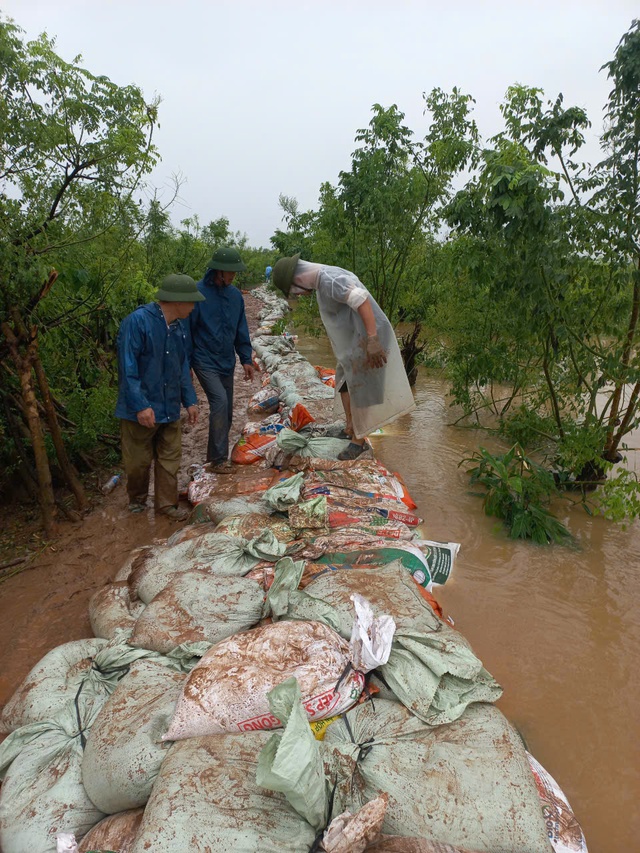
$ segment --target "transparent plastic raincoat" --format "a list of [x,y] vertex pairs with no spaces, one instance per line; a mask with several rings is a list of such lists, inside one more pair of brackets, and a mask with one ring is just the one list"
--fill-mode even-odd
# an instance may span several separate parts
[[[365,287],[353,273],[337,267],[320,265],[313,287],[317,290],[317,298],[321,317],[338,363],[336,371],[336,397],[339,398],[339,391],[346,380],[350,396],[353,426],[356,438],[361,438],[412,410],[415,404],[394,332],[388,319]],[[367,299],[371,300],[378,337],[387,355],[387,363],[378,369],[366,366],[366,350],[367,334],[362,320],[357,310]]]

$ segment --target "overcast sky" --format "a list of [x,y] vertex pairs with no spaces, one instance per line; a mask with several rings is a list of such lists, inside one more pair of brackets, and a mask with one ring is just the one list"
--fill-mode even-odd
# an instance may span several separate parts
[[57,52],[68,61],[80,53],[87,68],[120,84],[139,84],[148,99],[160,95],[160,128],[155,139],[163,160],[151,178],[155,186],[166,187],[175,173],[184,175],[180,204],[171,211],[174,222],[197,213],[203,224],[225,215],[232,229],[247,233],[251,245],[266,245],[283,218],[277,201],[280,193],[296,197],[302,209],[316,207],[321,182],[337,183],[340,170],[349,169],[356,130],[369,124],[372,104],[397,105],[406,115],[406,122],[419,137],[426,133],[422,93],[457,86],[476,98],[475,117],[484,139],[501,129],[498,107],[508,86],[517,83],[540,87],[550,99],[563,92],[566,103],[585,107],[595,127],[590,159],[597,159],[595,140],[602,127],[602,109],[611,86],[599,68],[612,58],[616,45],[640,11],[638,0],[562,0],[534,2],[519,0],[261,0],[0,0],[0,8],[33,38],[45,30],[57,39]]

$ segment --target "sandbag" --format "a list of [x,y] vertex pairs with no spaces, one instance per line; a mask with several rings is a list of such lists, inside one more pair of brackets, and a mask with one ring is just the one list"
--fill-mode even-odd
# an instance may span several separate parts
[[283,478],[276,483],[267,490],[264,495],[264,501],[274,510],[284,511],[294,504],[298,502],[303,485],[303,480],[304,476],[301,472],[290,477]]
[[414,542],[407,542],[389,543],[381,542],[374,547],[347,549],[339,552],[327,553],[318,558],[318,565],[324,564],[329,571],[345,565],[356,568],[371,569],[376,570],[395,561],[399,562],[410,574],[419,587],[428,591],[432,589],[431,573],[428,562],[421,550],[417,548]]
[[263,732],[249,732],[241,737],[230,735],[191,738],[173,745],[163,763],[145,811],[132,853],[185,853],[189,850],[233,851],[239,853],[279,853],[310,850],[317,832],[293,810],[282,795],[262,789],[254,782],[257,756],[270,734]]
[[210,534],[214,533],[216,524],[207,522],[195,522],[184,526],[175,531],[166,541],[166,546],[172,546]]
[[133,664],[127,677],[117,687],[96,718],[89,733],[82,762],[82,781],[91,800],[103,813],[112,814],[142,806],[146,803],[161,764],[167,753],[168,746],[160,740],[173,714],[176,702],[186,677],[155,662],[140,661]]
[[468,849],[444,843],[436,842],[422,839],[383,835],[380,839],[366,847],[367,853],[478,853],[478,851],[472,851]]
[[127,580],[132,570],[133,566],[140,554],[146,553],[150,546],[146,545],[132,549],[127,558],[116,574],[113,580],[116,582]]
[[316,365],[314,368],[317,373],[319,377],[328,387],[335,388],[335,378],[336,370]]
[[279,448],[288,453],[303,457],[315,457],[337,459],[338,455],[349,446],[349,440],[327,437],[311,437],[285,428],[278,435],[276,441]]
[[324,554],[328,552],[334,553],[346,550],[362,549],[381,546],[386,547],[394,547],[398,545],[411,544],[415,545],[415,541],[403,540],[391,540],[381,536],[374,532],[367,532],[358,527],[349,527],[340,529],[332,530],[328,533],[322,533],[306,540],[297,555],[312,560],[317,560]]
[[127,581],[119,581],[107,585],[98,590],[91,598],[89,602],[89,618],[94,635],[99,638],[112,639],[118,630],[132,629],[137,619],[144,609],[145,605],[141,601],[131,602]]
[[[81,780],[82,745],[74,707],[71,702],[63,711],[59,711],[54,721],[34,723],[14,731],[0,747],[0,775],[2,786],[0,792],[0,849],[5,853],[53,853],[56,849],[56,833],[69,832],[81,837],[104,816],[88,797]],[[91,717],[83,719],[85,724],[91,722]]]
[[254,626],[262,617],[264,595],[262,587],[255,580],[214,575],[205,570],[192,569],[174,577],[158,595],[148,604],[136,623],[129,643],[133,645],[166,654],[181,643],[202,641],[213,644],[234,634]]
[[216,529],[218,533],[237,538],[252,539],[260,535],[266,530],[270,531],[278,542],[288,543],[296,539],[296,533],[292,530],[285,517],[263,513],[254,512],[225,518],[218,524]]
[[139,556],[129,578],[129,586],[132,599],[138,598],[147,604],[176,576],[192,569],[204,569],[214,574],[230,576],[242,576],[262,560],[279,559],[285,552],[286,546],[278,542],[271,530],[262,530],[261,534],[249,540],[216,532],[197,537],[168,548],[154,548]]
[[[386,833],[422,838],[493,853],[551,853],[535,786],[520,738],[500,712],[492,705],[478,704],[469,707],[462,718],[450,724],[432,728],[423,724],[398,703],[377,700],[356,707],[330,726],[320,747],[329,778],[351,760],[351,772],[339,781],[336,795],[344,806],[352,811],[383,792],[390,796],[383,829]],[[362,755],[361,744],[371,747]]]
[[532,755],[527,752],[527,758],[532,771],[541,804],[548,835],[555,853],[587,853],[587,845],[581,828],[564,793],[556,781],[548,772]]
[[[376,613],[392,613],[398,630],[410,629],[418,631],[439,631],[441,623],[423,597],[409,573],[398,560],[373,571],[356,567],[328,572],[317,577],[306,586],[304,592],[293,589],[288,596],[287,618],[304,619],[318,619],[318,600],[330,605],[338,616],[338,621],[331,626],[345,638],[351,635],[352,609],[351,597],[355,592],[365,596]],[[272,601],[274,593],[270,590],[268,597]]]
[[247,406],[248,413],[268,415],[277,412],[280,404],[280,399],[278,394],[278,390],[269,385],[256,392],[250,399]]
[[322,742],[309,737],[301,728],[301,704],[291,705],[296,686],[290,682],[280,685],[275,693],[287,724],[282,734],[273,734],[258,757],[258,783],[281,790],[299,812],[320,811],[327,788],[317,781],[320,769],[334,788],[333,812],[357,812],[372,800],[385,795],[388,799],[382,830],[387,834],[422,839],[494,853],[551,853],[534,783],[520,738],[498,710],[484,703],[471,707],[461,720],[433,729],[414,717],[399,703],[378,699],[358,705],[330,724]]
[[[320,622],[293,621],[269,624],[232,637],[217,644],[204,655],[187,680],[165,740],[177,740],[201,735],[276,728],[281,723],[269,710],[267,693],[283,680],[295,675],[300,685],[306,711],[311,721],[336,715],[356,702],[364,686],[364,673],[372,668],[354,662],[355,650],[333,630]],[[390,652],[386,648],[383,658]]]
[[[416,514],[407,512],[407,508],[398,500],[345,489],[337,489],[333,486],[322,485],[311,489],[306,482],[302,490],[305,498],[289,508],[289,522],[293,528],[324,527],[328,530],[337,530],[349,528],[387,538],[401,540],[409,540],[417,537],[416,527],[423,521]],[[339,497],[334,496],[336,491],[342,492]]]
[[[150,650],[133,647],[127,643],[129,632],[119,632],[111,641],[97,639],[74,641],[58,647],[47,654],[27,676],[5,707],[3,718],[7,731],[16,730],[32,723],[50,721],[71,702],[85,703],[87,710],[100,709],[120,680],[126,676],[132,663],[142,658],[151,658],[181,672],[188,672],[207,647],[207,644],[185,644],[173,650],[170,655],[164,656]],[[1,753],[6,742],[0,746]]]
[[416,504],[408,493],[404,483],[398,474],[393,474],[376,460],[358,458],[351,466],[344,466],[321,470],[314,466],[315,470],[309,472],[305,480],[304,494],[308,497],[318,494],[331,494],[336,497],[358,496],[402,502],[410,509],[416,509]]
[[276,435],[270,434],[263,434],[257,432],[247,435],[241,435],[233,447],[231,453],[231,461],[237,464],[244,465],[250,465],[260,462],[265,456],[268,450],[276,444]]
[[87,639],[72,641],[61,645],[46,654],[34,668],[30,671],[4,707],[0,720],[0,731],[8,732],[28,724],[49,719],[75,695],[79,686],[91,668],[94,656],[107,645],[106,639]]
[[378,669],[395,696],[422,720],[434,725],[450,722],[460,717],[472,702],[496,702],[503,690],[485,669],[464,638],[445,622],[439,620],[401,564],[393,563],[374,573],[353,569],[319,577],[302,591],[298,591],[295,575],[283,560],[282,568],[276,575],[267,597],[274,618],[318,620],[331,627],[344,638],[350,635],[349,618],[349,603],[354,592],[363,592],[371,600],[374,612],[393,612],[397,625],[389,660]]
[[117,853],[132,853],[133,845],[137,835],[144,812],[142,807],[106,817],[93,827],[83,838],[78,847],[78,853],[89,853],[97,851],[117,851]]

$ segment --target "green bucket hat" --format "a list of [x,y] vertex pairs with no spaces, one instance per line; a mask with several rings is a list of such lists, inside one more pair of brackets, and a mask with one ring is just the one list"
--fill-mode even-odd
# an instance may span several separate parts
[[242,261],[239,253],[235,248],[227,247],[223,247],[215,250],[212,257],[207,266],[207,269],[241,272],[247,269],[246,265]]
[[288,297],[292,282],[295,269],[300,258],[300,253],[294,254],[294,256],[278,260],[273,268],[272,275],[273,284],[283,293],[285,297]]
[[158,301],[175,302],[196,302],[205,301],[205,297],[199,291],[193,278],[184,274],[170,274],[163,279],[155,297]]

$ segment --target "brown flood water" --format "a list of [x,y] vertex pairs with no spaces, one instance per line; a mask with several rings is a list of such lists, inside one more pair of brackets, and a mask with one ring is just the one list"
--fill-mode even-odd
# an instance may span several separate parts
[[[498,706],[519,729],[533,755],[545,766],[566,794],[585,835],[589,853],[633,853],[640,850],[640,559],[640,524],[638,520],[626,530],[600,518],[590,518],[582,509],[563,505],[558,513],[575,538],[573,546],[538,546],[508,539],[497,520],[484,515],[480,498],[470,495],[468,477],[457,464],[482,444],[493,450],[497,444],[484,433],[448,426],[456,417],[446,398],[447,384],[439,377],[422,370],[415,389],[417,409],[372,438],[377,456],[387,468],[400,472],[418,506],[427,538],[462,544],[452,577],[435,595],[505,692]],[[312,363],[332,367],[336,363],[326,340],[301,339],[298,348]],[[629,465],[638,467],[637,454],[630,453]],[[640,445],[637,435],[628,445]]]

